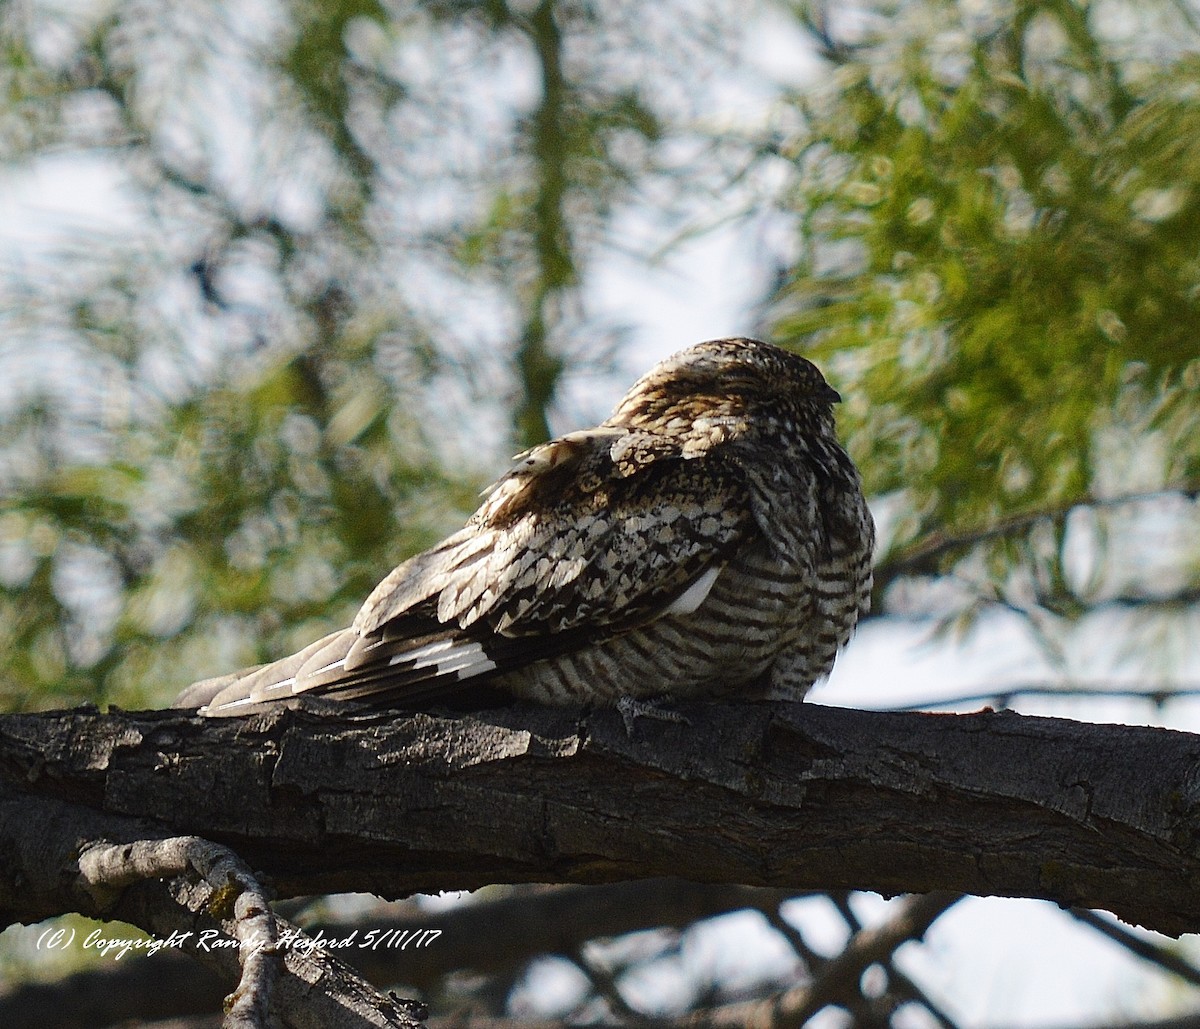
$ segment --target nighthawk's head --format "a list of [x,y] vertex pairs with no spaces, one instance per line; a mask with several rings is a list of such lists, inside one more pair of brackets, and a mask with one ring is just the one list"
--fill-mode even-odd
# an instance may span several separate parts
[[[607,424],[685,435],[709,436],[711,442],[748,435],[762,436],[782,432],[829,434],[833,432],[832,404],[841,399],[810,361],[770,344],[741,337],[708,341],[679,352],[663,360],[639,380],[619,404]],[[722,439],[712,439],[714,428]]]

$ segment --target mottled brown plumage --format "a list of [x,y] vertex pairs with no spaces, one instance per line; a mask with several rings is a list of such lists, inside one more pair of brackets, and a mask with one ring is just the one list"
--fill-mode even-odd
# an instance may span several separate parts
[[521,454],[460,532],[400,565],[372,592],[350,628],[334,633],[284,661],[193,685],[178,702],[214,715],[238,714],[300,693],[408,705],[450,696],[469,685],[488,684],[538,702],[565,703],[764,694],[799,698],[828,670],[869,602],[873,524],[862,496],[857,472],[835,437],[832,406],[839,398],[811,363],[770,344],[739,338],[706,342],[667,358],[637,382],[607,421],[592,429],[571,433]]

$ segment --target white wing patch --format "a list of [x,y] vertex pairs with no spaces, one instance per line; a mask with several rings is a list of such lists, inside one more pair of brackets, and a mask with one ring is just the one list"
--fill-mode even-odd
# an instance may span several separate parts
[[708,569],[665,609],[664,614],[671,615],[688,615],[697,610],[707,597],[723,567],[718,565]]
[[414,650],[395,654],[388,660],[388,664],[393,666],[400,663],[411,663],[411,668],[418,669],[438,665],[439,659],[437,655],[443,654],[455,646],[456,641],[448,638],[435,642]]
[[419,649],[394,655],[388,661],[389,666],[402,665],[413,670],[434,667],[436,677],[454,673],[460,680],[483,674],[496,668],[496,662],[488,658],[481,643],[450,639],[446,639],[428,645]]

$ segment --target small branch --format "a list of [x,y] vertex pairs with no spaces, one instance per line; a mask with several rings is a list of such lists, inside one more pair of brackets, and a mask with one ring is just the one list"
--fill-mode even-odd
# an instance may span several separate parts
[[[173,841],[157,846],[167,835],[154,822],[106,810],[91,781],[81,792],[95,807],[65,800],[61,783],[42,796],[15,787],[8,775],[16,751],[0,747],[0,914],[4,922],[31,921],[67,911],[138,926],[158,942],[173,941],[170,946],[201,960],[229,982],[243,977],[239,934],[252,947],[261,930],[261,889],[230,896],[227,853],[211,844]],[[273,1010],[287,1029],[417,1029],[417,1008],[382,994],[342,963],[319,949],[310,949],[301,933],[283,954],[285,973],[273,989]],[[76,734],[78,715],[70,715],[60,742],[87,765],[99,758],[86,731]],[[144,769],[163,768],[164,754],[151,746]],[[142,741],[138,733],[120,733],[124,743],[138,749]],[[16,747],[37,763],[54,760],[49,750],[40,755]],[[2,731],[22,716],[0,717],[0,738],[11,744]],[[260,979],[260,968],[251,962],[251,979]]]
[[962,897],[953,894],[936,892],[907,899],[898,914],[879,926],[859,929],[840,954],[826,963],[811,983],[788,1000],[784,998],[780,1010],[786,1014],[780,1025],[801,1027],[821,1009],[846,997],[857,995],[863,972],[873,964],[890,960],[894,951],[908,941],[921,939],[931,924]]
[[613,1015],[617,1016],[626,1024],[638,1025],[647,1023],[651,1020],[631,1007],[621,993],[617,981],[617,976],[607,969],[589,960],[580,952],[568,956],[568,960],[586,977],[590,984],[594,995],[602,1000]]
[[[419,1029],[424,1015],[423,1006],[379,992],[352,969],[321,948],[297,928],[277,918],[283,972],[272,989],[272,1011],[285,1029]],[[155,938],[166,939],[174,933],[189,936],[184,951],[211,966],[227,980],[237,980],[240,972],[240,948],[221,945],[235,932],[231,922],[238,914],[230,909],[228,890],[215,891],[209,881],[182,875],[169,881],[149,880],[127,887],[109,916],[143,928]]]
[[850,998],[859,996],[859,985],[863,972],[872,965],[886,960],[905,942],[920,939],[935,919],[961,898],[956,895],[939,892],[907,899],[898,914],[881,925],[859,930],[839,955],[827,961],[809,983],[768,1000],[732,1004],[677,1020],[674,1025],[711,1027],[762,1026],[774,1029],[791,1029],[803,1026],[822,1009],[830,1005],[845,1005]]
[[902,971],[895,966],[894,957],[881,962],[888,975],[891,985],[890,990],[902,1003],[909,1002],[924,1008],[932,1020],[944,1029],[957,1029],[957,1023],[929,997],[927,993]]
[[876,587],[885,587],[903,575],[931,574],[938,571],[938,561],[944,556],[973,548],[980,543],[1019,534],[1044,521],[1060,522],[1077,509],[1108,509],[1169,496],[1182,496],[1194,501],[1200,494],[1200,481],[1185,481],[1156,490],[1136,492],[1108,497],[1082,496],[1065,503],[1012,516],[989,525],[954,533],[934,532],[884,559],[876,569]]
[[807,942],[800,931],[783,917],[777,908],[770,911],[763,911],[764,916],[772,928],[782,936],[810,972],[821,966],[827,959],[812,948]]
[[275,1023],[270,1014],[270,996],[280,970],[275,922],[263,890],[247,866],[227,848],[195,836],[137,841],[125,844],[94,843],[86,846],[79,856],[79,870],[89,892],[101,899],[134,883],[150,878],[171,878],[195,871],[209,884],[220,904],[232,912],[229,920],[238,943],[241,974],[237,989],[226,1000],[225,1029],[259,1029]]
[[1126,928],[1111,921],[1088,909],[1072,908],[1069,912],[1073,917],[1104,935],[1139,957],[1195,986],[1200,986],[1200,970],[1168,950],[1138,936]]
[[[1189,609],[1200,603],[1200,586],[1188,586],[1166,593],[1156,594],[1140,592],[1123,593],[1096,599],[1088,603],[1087,611],[1156,609],[1175,610]],[[1049,610],[1054,610],[1054,605],[1059,602],[1056,597],[1044,595],[1035,597],[1035,602]],[[1081,603],[1075,598],[1070,598],[1074,607]]]
[[[954,1029],[954,1021],[934,1003],[917,984],[895,966],[892,955],[878,962],[885,970],[889,979],[889,992],[903,1002],[912,1002],[925,1008],[936,1023],[948,1029]],[[798,932],[777,913],[771,924],[786,937],[815,975],[821,973],[830,960],[811,950]],[[848,893],[837,893],[828,897],[838,910],[852,933],[856,934],[862,931],[861,923],[850,907]]]
[[852,934],[860,931],[863,927],[861,922],[849,904],[850,895],[849,891],[838,891],[830,894],[829,899],[840,915]]
[[830,27],[828,5],[824,2],[807,3],[796,11],[802,28],[809,33],[819,55],[834,65],[841,66],[853,59],[859,47],[852,43],[836,39]]
[[1105,699],[1116,698],[1139,700],[1160,707],[1174,699],[1200,697],[1200,685],[1165,685],[1151,689],[1100,683],[1084,686],[1048,682],[999,686],[990,690],[944,698],[933,698],[908,702],[898,705],[879,707],[881,711],[908,711],[931,710],[979,704],[989,704],[997,708],[1007,708],[1015,699],[1023,697],[1074,698]]

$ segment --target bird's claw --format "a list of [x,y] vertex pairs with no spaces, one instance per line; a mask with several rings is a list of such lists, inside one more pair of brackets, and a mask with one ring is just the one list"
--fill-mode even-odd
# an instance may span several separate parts
[[622,696],[618,701],[616,707],[622,719],[627,735],[632,736],[635,722],[639,716],[679,724],[690,724],[688,719],[678,711],[655,702],[638,700],[628,696]]

